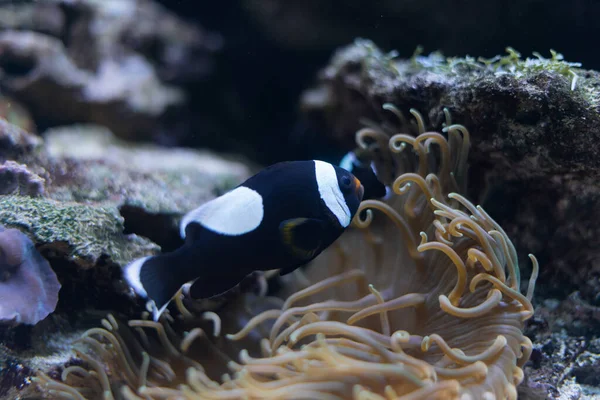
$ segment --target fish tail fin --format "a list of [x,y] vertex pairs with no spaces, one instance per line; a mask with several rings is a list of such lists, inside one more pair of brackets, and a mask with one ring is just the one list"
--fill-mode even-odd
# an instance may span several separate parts
[[174,273],[173,269],[174,265],[170,257],[163,255],[158,255],[141,258],[133,261],[124,268],[123,274],[126,281],[134,290],[141,297],[149,299],[152,303],[153,320],[157,321],[181,286],[185,283],[178,279],[178,274]]

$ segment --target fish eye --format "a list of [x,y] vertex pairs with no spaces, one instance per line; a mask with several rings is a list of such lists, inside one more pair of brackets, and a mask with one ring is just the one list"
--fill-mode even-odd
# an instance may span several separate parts
[[343,188],[348,188],[351,186],[352,182],[351,178],[347,175],[344,175],[341,179],[341,183]]

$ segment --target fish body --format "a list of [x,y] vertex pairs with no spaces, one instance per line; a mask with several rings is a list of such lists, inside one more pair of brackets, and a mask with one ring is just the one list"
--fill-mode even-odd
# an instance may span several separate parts
[[378,179],[374,162],[363,157],[358,152],[350,151],[341,159],[339,166],[350,172],[360,180],[364,188],[364,196],[363,200],[376,199],[380,199],[386,197],[390,190]]
[[281,274],[287,274],[312,260],[337,239],[349,225],[357,210],[364,190],[359,180],[349,172],[321,160],[282,162],[264,169],[232,190],[185,214],[180,225],[180,233],[185,242],[183,246],[173,252],[135,260],[124,268],[124,277],[137,294],[152,301],[154,320],[160,316],[174,295],[184,284],[192,282],[188,292],[192,298],[209,298],[227,291],[239,283],[252,272],[279,269]]

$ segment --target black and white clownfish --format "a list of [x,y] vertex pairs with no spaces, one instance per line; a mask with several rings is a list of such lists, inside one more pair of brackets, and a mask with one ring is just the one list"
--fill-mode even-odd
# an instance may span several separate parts
[[376,199],[380,199],[386,197],[390,191],[377,177],[377,171],[374,162],[368,159],[358,151],[350,151],[341,159],[339,166],[350,172],[360,180],[364,188],[364,196],[363,200]]
[[180,233],[185,242],[180,248],[172,252],[138,259],[124,267],[123,276],[136,294],[150,301],[154,319],[158,319],[178,290],[184,285],[191,282],[187,292],[195,299],[208,298],[224,293],[238,284],[252,272],[279,269],[281,275],[287,274],[312,260],[335,241],[350,224],[363,198],[364,189],[360,181],[349,171],[321,160],[281,162],[264,169],[235,188],[187,213],[180,222]]

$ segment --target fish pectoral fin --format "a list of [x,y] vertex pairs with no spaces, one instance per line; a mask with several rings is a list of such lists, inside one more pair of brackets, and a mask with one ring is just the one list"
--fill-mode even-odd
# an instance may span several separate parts
[[194,245],[193,244],[193,243],[199,240],[202,234],[203,227],[198,223],[193,221],[186,225],[184,230],[185,234],[185,243]]
[[282,242],[287,249],[295,256],[302,260],[310,260],[322,248],[322,240],[325,234],[325,230],[323,222],[317,219],[305,218],[296,218],[282,221],[279,226]]

